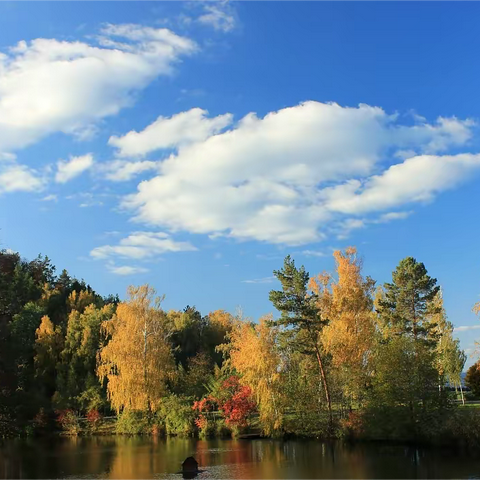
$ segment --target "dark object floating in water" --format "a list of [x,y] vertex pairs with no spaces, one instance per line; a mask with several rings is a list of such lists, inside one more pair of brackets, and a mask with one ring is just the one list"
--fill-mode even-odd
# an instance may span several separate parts
[[191,456],[187,458],[186,458],[182,464],[182,470],[183,478],[192,478],[196,476],[199,472],[198,466],[198,462]]
[[198,474],[202,472],[202,471],[199,470],[198,472],[188,472],[184,471],[180,472],[181,474],[183,479],[194,479]]

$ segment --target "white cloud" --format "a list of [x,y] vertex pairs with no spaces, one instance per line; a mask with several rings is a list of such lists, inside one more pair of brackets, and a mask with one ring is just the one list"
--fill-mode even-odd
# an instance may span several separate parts
[[106,179],[117,182],[128,181],[145,172],[158,169],[158,162],[150,161],[137,161],[115,160],[114,161],[103,164],[99,168],[100,172],[104,175]]
[[71,42],[40,38],[29,42],[21,41],[5,54],[0,53],[0,151],[9,152],[25,147],[54,132],[61,132],[87,138],[94,130],[94,125],[99,119],[118,113],[120,109],[131,104],[135,92],[145,87],[158,76],[171,74],[173,65],[183,56],[194,53],[198,47],[190,39],[178,36],[166,29],[158,29],[133,25],[106,25],[98,38],[98,43],[77,41]]
[[194,108],[188,111],[180,113],[169,118],[160,116],[155,121],[140,132],[132,131],[121,137],[112,136],[109,140],[109,144],[117,148],[119,156],[143,156],[155,150],[173,148],[192,143],[202,141],[230,125],[232,121],[232,115],[228,114],[219,116],[212,118],[207,118],[208,111],[198,108]]
[[243,280],[242,283],[253,284],[261,284],[272,283],[275,279],[277,277],[272,276],[270,277],[266,277],[257,279]]
[[71,180],[79,175],[85,171],[91,168],[94,162],[92,154],[88,154],[83,156],[71,157],[69,161],[65,161],[61,160],[57,163],[57,172],[55,176],[56,182],[61,183],[65,183]]
[[374,218],[347,218],[336,223],[332,226],[331,231],[336,234],[337,239],[344,239],[348,238],[353,230],[363,229],[372,224],[382,224],[389,223],[396,220],[402,220],[408,218],[414,211],[401,211],[399,212],[389,212]]
[[121,239],[118,245],[106,245],[94,248],[90,253],[93,258],[102,259],[114,257],[140,259],[146,259],[161,255],[170,252],[193,251],[198,250],[194,246],[187,242],[178,242],[174,240],[167,234],[163,232],[135,232],[125,238]]
[[197,20],[201,23],[213,27],[216,31],[229,32],[235,28],[236,22],[233,9],[231,7],[227,2],[222,2],[220,1],[204,6],[204,13]]
[[16,159],[16,155],[12,153],[2,152],[0,152],[0,162],[4,162],[2,161],[9,162],[14,162]]
[[103,192],[79,192],[81,193],[72,194],[65,197],[68,200],[80,200],[79,207],[83,208],[90,207],[100,206],[104,205],[104,200],[112,197],[116,197],[116,195],[108,193]]
[[105,204],[101,201],[97,200],[90,199],[92,200],[88,200],[81,203],[79,205],[80,208],[86,208],[99,206],[103,206]]
[[117,266],[113,264],[108,264],[107,267],[109,271],[117,275],[126,276],[127,276],[144,273],[150,271],[146,268],[134,266]]
[[387,223],[394,220],[399,220],[408,218],[412,213],[413,215],[413,211],[401,211],[399,212],[389,212],[385,214],[380,215],[380,217],[372,222],[376,223]]
[[322,251],[312,250],[304,250],[300,253],[305,256],[320,257],[324,257],[327,255],[326,253]]
[[[237,13],[232,1],[230,0],[193,0],[187,3],[191,9],[200,9],[200,14],[196,20],[196,21],[202,24],[210,27],[218,31],[226,33],[231,31],[237,26]],[[182,15],[183,22],[187,24],[191,23],[194,19],[190,16]]]
[[58,200],[58,196],[55,194],[51,194],[42,198],[41,201],[50,202],[57,202]]
[[[423,201],[464,179],[478,164],[475,156],[446,156],[425,154],[434,151],[441,152],[468,142],[474,124],[469,120],[448,119],[440,118],[436,123],[407,126],[398,124],[397,116],[387,115],[381,108],[362,105],[354,109],[311,101],[297,106],[269,113],[262,119],[251,113],[226,130],[191,144],[178,144],[176,152],[160,163],[158,176],[139,184],[138,192],[124,199],[123,206],[132,210],[136,221],[169,229],[208,235],[212,238],[228,236],[243,240],[256,240],[280,244],[298,245],[321,240],[340,222],[358,228],[364,220],[344,217],[394,209],[406,203]],[[395,152],[413,149],[418,155],[375,175],[382,167],[382,162],[395,160]],[[393,220],[397,212],[376,221]]]
[[37,171],[24,165],[14,163],[12,164],[8,163],[7,165],[0,167],[0,193],[22,192],[38,192],[44,189],[46,182],[45,178],[39,175]]
[[454,328],[454,331],[457,332],[469,331],[471,330],[480,329],[480,325],[469,325],[467,326],[459,326]]
[[406,160],[402,163],[391,166],[381,174],[370,177],[363,183],[359,180],[352,180],[346,183],[323,190],[322,195],[326,201],[330,210],[338,212],[353,214],[384,210],[413,202],[423,202],[432,200],[440,192],[453,188],[468,177],[480,167],[480,154],[460,154],[451,156],[421,155]]

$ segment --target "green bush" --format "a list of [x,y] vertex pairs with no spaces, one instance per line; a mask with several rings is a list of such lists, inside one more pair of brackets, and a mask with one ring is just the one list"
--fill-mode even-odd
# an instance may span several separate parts
[[120,434],[129,435],[145,434],[150,433],[150,423],[148,417],[142,412],[134,411],[130,411],[126,410],[128,411],[124,411],[119,415],[116,426],[116,433]]
[[194,421],[195,417],[195,413],[192,409],[190,398],[175,395],[171,395],[162,399],[162,402],[155,415],[155,421],[158,426],[163,425],[166,435],[174,435],[189,436],[194,434],[195,430],[195,426]]

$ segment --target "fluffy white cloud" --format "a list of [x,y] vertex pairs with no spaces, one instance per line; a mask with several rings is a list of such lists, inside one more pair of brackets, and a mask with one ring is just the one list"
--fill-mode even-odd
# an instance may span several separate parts
[[[323,190],[322,195],[326,200],[329,209],[333,211],[352,214],[356,214],[384,210],[412,202],[419,202],[432,200],[437,193],[454,187],[480,167],[480,154],[460,154],[452,156],[421,155],[406,160],[402,163],[394,165],[379,175],[372,176],[363,183],[359,180],[353,180],[341,185],[329,188]],[[392,218],[396,215],[391,213],[385,219]]]
[[108,264],[107,266],[108,270],[114,274],[124,276],[128,276],[147,272],[150,271],[146,268],[134,266],[117,266],[113,264]]
[[86,137],[92,133],[92,125],[101,118],[115,114],[122,108],[131,104],[134,92],[143,88],[157,76],[171,74],[173,65],[183,56],[191,54],[197,49],[196,44],[188,38],[181,37],[164,28],[157,29],[135,25],[106,25],[95,43],[78,41],[63,41],[40,38],[29,42],[21,41],[5,54],[0,54],[0,151],[9,152],[26,146],[54,132],[62,132]]
[[38,192],[44,189],[47,180],[35,170],[23,165],[15,163],[8,163],[8,164],[0,167],[0,193],[23,192]]
[[106,179],[117,182],[126,181],[130,180],[138,175],[147,171],[150,171],[158,169],[158,162],[150,161],[137,161],[116,160],[106,163],[100,166],[100,172],[104,175]]
[[56,182],[61,183],[65,183],[71,180],[79,175],[85,171],[91,168],[94,162],[92,154],[88,154],[83,156],[71,157],[69,161],[65,161],[61,160],[57,163],[57,172],[55,176]]
[[204,140],[214,134],[219,132],[226,127],[231,124],[233,116],[229,114],[218,116],[211,119],[207,117],[208,112],[199,108],[194,108],[188,111],[180,113],[169,118],[159,116],[157,120],[148,126],[141,132],[132,131],[121,137],[112,136],[109,140],[109,144],[117,148],[119,156],[143,156],[155,150],[172,148]]
[[91,256],[98,259],[103,259],[115,257],[137,259],[146,259],[161,255],[168,252],[193,251],[198,250],[194,246],[187,242],[177,242],[164,232],[135,232],[120,241],[118,245],[106,245],[94,248],[90,253]]
[[[465,144],[471,138],[474,122],[441,118],[433,124],[422,123],[409,126],[399,124],[397,116],[386,114],[381,108],[362,105],[354,109],[312,101],[270,113],[263,118],[249,114],[227,130],[191,144],[178,144],[177,151],[161,163],[157,177],[139,183],[138,192],[124,199],[123,206],[133,210],[137,221],[174,230],[183,230],[217,237],[224,235],[242,239],[297,245],[322,240],[334,223],[347,222],[350,229],[363,220],[341,217],[397,208],[405,203],[425,200],[460,181],[477,166],[476,156],[446,156],[434,155]],[[396,152],[414,151],[417,156],[375,175],[381,168],[381,162],[398,160]]]

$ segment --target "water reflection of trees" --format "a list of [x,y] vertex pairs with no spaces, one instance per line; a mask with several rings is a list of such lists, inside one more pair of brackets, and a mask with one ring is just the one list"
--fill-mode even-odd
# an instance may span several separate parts
[[108,440],[100,437],[87,438],[75,437],[65,438],[37,439],[25,439],[7,442],[5,448],[0,448],[0,478],[56,478],[63,477],[70,472],[75,472],[75,476],[83,476],[107,471],[115,454],[115,439]]
[[446,478],[471,477],[480,471],[480,462],[473,458],[462,458],[457,454],[447,454],[439,450],[417,449],[403,446],[372,444],[324,443],[319,441],[233,440],[198,440],[189,438],[117,437],[11,440],[0,445],[0,478],[55,478],[97,476],[101,478],[182,478],[178,473],[185,458],[192,455],[196,458],[203,473],[198,478],[295,478]]

